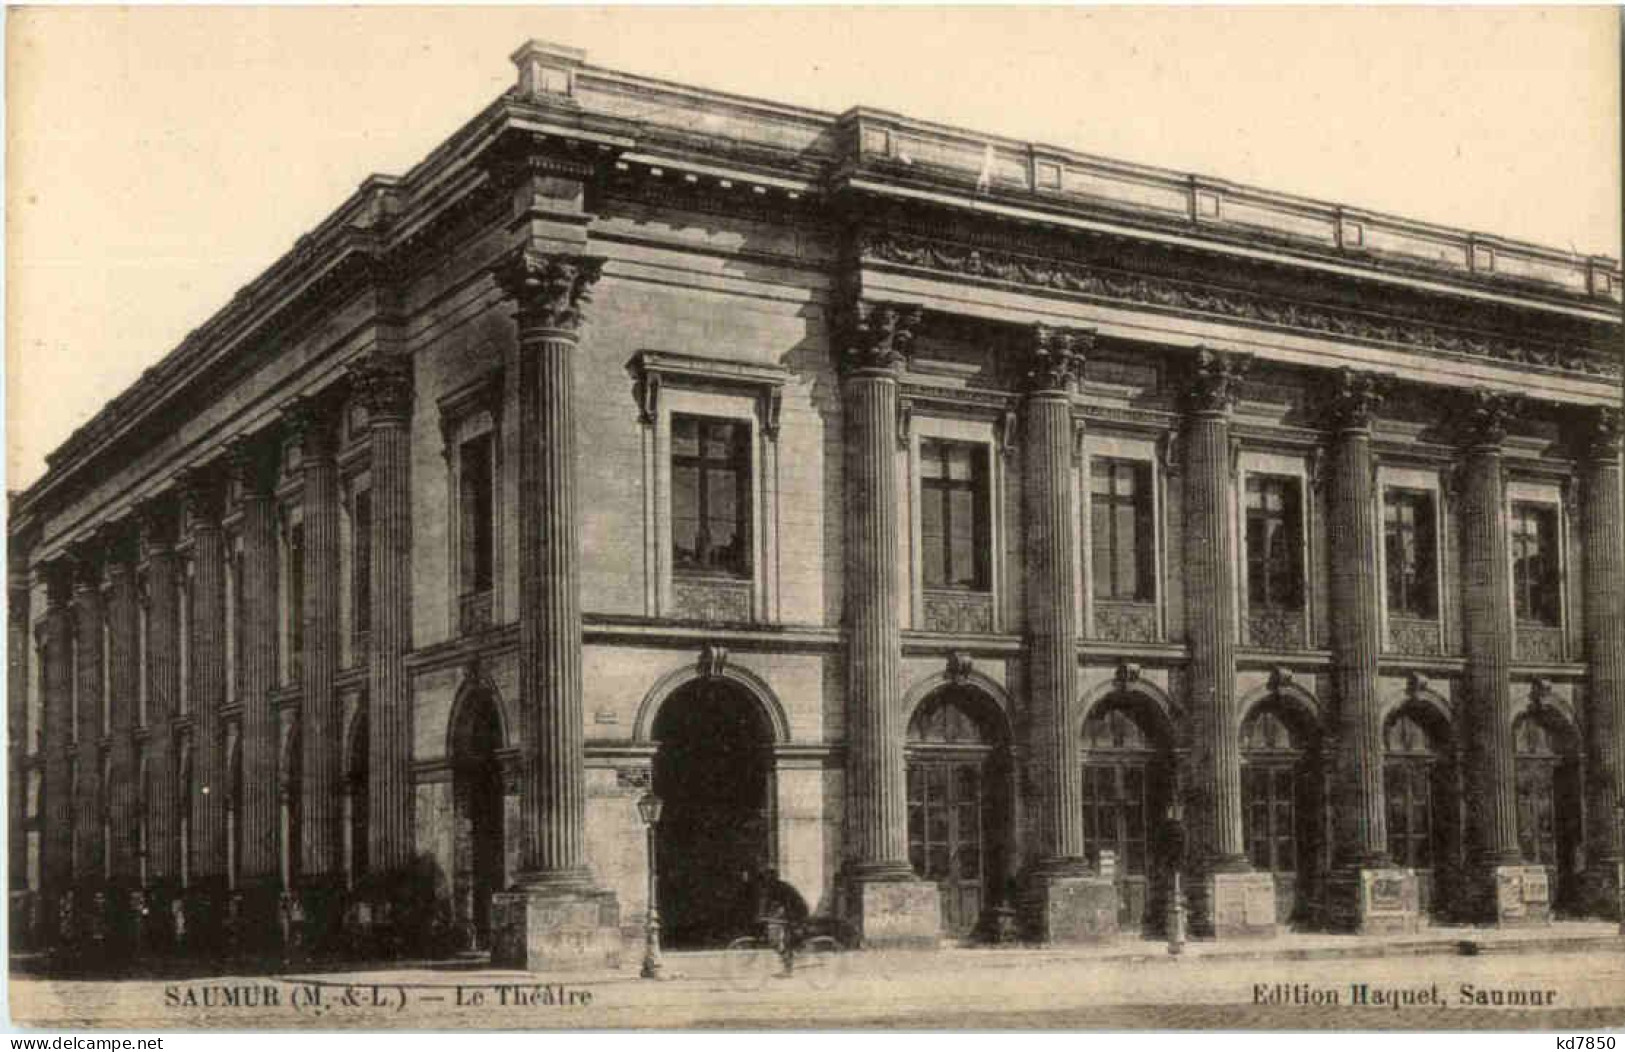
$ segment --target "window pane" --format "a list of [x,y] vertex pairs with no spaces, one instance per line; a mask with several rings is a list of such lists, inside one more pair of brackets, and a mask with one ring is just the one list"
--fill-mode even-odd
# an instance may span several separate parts
[[973,451],[970,446],[960,443],[948,444],[948,459],[949,479],[956,481],[973,481]]
[[1142,590],[1138,578],[1139,563],[1136,508],[1131,504],[1117,506],[1115,510],[1115,533],[1116,549],[1114,553],[1115,571],[1114,578],[1115,582],[1114,595],[1124,598],[1136,598]]
[[672,451],[674,456],[694,457],[699,455],[699,428],[697,420],[691,417],[673,416],[672,421]]

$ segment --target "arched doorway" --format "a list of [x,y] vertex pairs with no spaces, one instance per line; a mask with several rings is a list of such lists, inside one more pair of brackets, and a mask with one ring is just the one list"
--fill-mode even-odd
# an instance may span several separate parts
[[1554,909],[1563,909],[1575,902],[1579,893],[1577,855],[1581,840],[1582,793],[1577,744],[1568,727],[1548,709],[1526,712],[1514,723],[1517,811],[1519,844],[1525,864],[1546,866]]
[[1122,879],[1118,922],[1123,930],[1161,929],[1166,877],[1166,861],[1161,850],[1171,785],[1171,743],[1165,722],[1153,716],[1148,700],[1121,691],[1098,702],[1083,725],[1083,807],[1085,852],[1095,861],[1103,850],[1114,852]]
[[351,883],[359,881],[368,870],[369,804],[369,731],[367,714],[363,712],[356,717],[351,734],[346,762],[345,808],[346,812],[347,866]]
[[480,690],[468,694],[459,704],[451,738],[455,826],[453,890],[455,915],[469,949],[484,950],[491,946],[491,902],[493,893],[505,887],[504,864],[505,826],[502,770],[498,753],[503,743],[501,716],[490,693]]
[[658,747],[653,764],[653,790],[665,803],[658,831],[659,908],[666,941],[677,948],[719,945],[752,930],[754,908],[742,877],[773,861],[769,783],[771,727],[755,699],[741,687],[721,678],[690,681],[666,698],[652,727]]
[[918,877],[937,883],[944,932],[955,937],[973,933],[985,909],[1004,904],[1008,852],[1009,762],[1004,720],[994,704],[980,692],[969,687],[946,686],[922,699],[909,723],[907,735],[907,790],[910,863]]
[[1315,894],[1316,860],[1322,848],[1321,821],[1325,797],[1319,757],[1319,728],[1307,715],[1283,701],[1279,695],[1272,695],[1253,709],[1241,726],[1243,830],[1248,856],[1255,869],[1274,874],[1277,919],[1302,924],[1309,920]]
[[1455,796],[1452,767],[1449,761],[1449,728],[1440,717],[1419,705],[1411,704],[1401,708],[1387,720],[1384,730],[1384,792],[1389,856],[1395,864],[1415,870],[1418,879],[1419,905],[1424,914],[1432,911],[1434,904],[1448,902],[1455,875],[1450,871],[1452,824],[1449,817]]

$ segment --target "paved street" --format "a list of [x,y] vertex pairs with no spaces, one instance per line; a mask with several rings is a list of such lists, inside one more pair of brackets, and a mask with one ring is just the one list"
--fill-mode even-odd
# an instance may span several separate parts
[[839,1027],[966,1028],[1479,1028],[1588,1029],[1625,1026],[1625,956],[1616,946],[1580,951],[1289,960],[1282,954],[1246,957],[1198,953],[1178,960],[1087,951],[950,950],[932,954],[847,954],[808,963],[789,979],[775,978],[772,958],[747,954],[671,955],[662,983],[608,975],[558,983],[519,973],[443,969],[110,982],[15,979],[11,986],[13,1019],[46,1028],[450,1028],[687,1028]]

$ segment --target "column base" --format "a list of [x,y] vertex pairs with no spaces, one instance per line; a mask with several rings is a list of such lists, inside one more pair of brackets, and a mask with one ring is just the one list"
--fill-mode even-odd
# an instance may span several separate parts
[[343,931],[343,908],[344,890],[338,878],[313,878],[303,883],[298,892],[299,903],[303,917],[302,930],[299,943],[307,952],[318,955],[331,953],[338,949]]
[[865,948],[938,948],[942,934],[940,897],[936,883],[910,878],[879,879],[850,876],[845,895],[846,917]]
[[1022,891],[1023,929],[1028,940],[1042,944],[1068,944],[1096,942],[1118,935],[1118,891],[1115,881],[1109,877],[1082,872],[1036,870],[1026,877]]
[[492,942],[491,966],[547,974],[618,969],[623,951],[618,900],[613,892],[586,887],[537,885],[493,894],[491,910]]
[[1359,934],[1412,934],[1420,929],[1420,891],[1415,873],[1402,867],[1340,867],[1328,873],[1325,883],[1325,922],[1329,930]]
[[1507,927],[1542,925],[1551,923],[1551,889],[1549,875],[1545,867],[1537,865],[1501,864],[1480,866],[1469,877],[1471,888],[1471,919],[1478,923]]
[[1190,919],[1192,933],[1199,937],[1218,939],[1273,936],[1277,929],[1275,885],[1273,873],[1252,871],[1213,871],[1190,880]]

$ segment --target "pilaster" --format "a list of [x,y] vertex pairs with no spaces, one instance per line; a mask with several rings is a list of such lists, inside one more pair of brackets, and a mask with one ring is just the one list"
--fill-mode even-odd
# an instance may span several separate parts
[[73,883],[74,865],[72,854],[73,803],[74,789],[70,782],[70,758],[72,750],[72,665],[73,657],[72,568],[66,559],[58,558],[37,567],[47,594],[45,617],[39,629],[41,650],[45,758],[42,843],[41,908],[47,938],[54,943],[63,937],[61,900]]
[[[105,880],[105,853],[101,742],[103,737],[103,648],[104,612],[101,551],[93,541],[87,540],[72,547],[75,634],[74,650],[76,674],[74,697],[76,736],[75,746],[76,778],[74,818],[74,883],[76,891],[85,892],[82,903],[101,890]],[[90,917],[80,910],[87,934],[95,929]]]
[[136,507],[142,557],[146,565],[147,647],[147,757],[150,785],[146,800],[148,873],[151,912],[163,930],[170,916],[170,899],[179,891],[182,846],[179,841],[178,809],[190,803],[178,798],[177,756],[172,722],[176,709],[179,687],[179,568],[174,546],[178,522],[173,500],[166,498],[151,498]]
[[195,863],[188,891],[188,939],[194,936],[207,946],[216,939],[224,904],[226,855],[224,726],[220,711],[225,699],[225,550],[221,519],[224,495],[224,475],[215,466],[190,468],[179,479],[185,519],[191,534],[193,571],[191,590],[189,670],[194,774],[190,811]]

